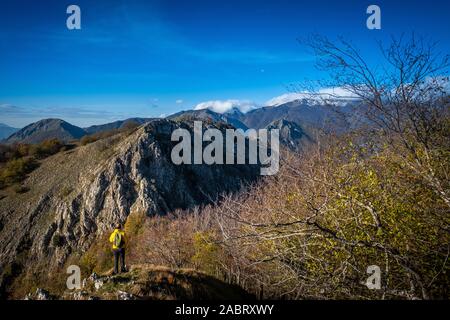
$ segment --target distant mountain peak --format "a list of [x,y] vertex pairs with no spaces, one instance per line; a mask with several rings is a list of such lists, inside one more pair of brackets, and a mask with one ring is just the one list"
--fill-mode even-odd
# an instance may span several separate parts
[[55,138],[61,141],[68,141],[81,138],[82,136],[86,135],[86,131],[61,119],[49,118],[47,119],[43,119],[28,125],[14,133],[6,139],[6,143],[39,143],[45,140]]
[[225,113],[221,114],[209,109],[201,109],[199,110],[194,110],[182,111],[172,115],[167,118],[169,119],[179,121],[191,120],[206,121],[221,122],[226,123],[238,129],[245,130],[249,128],[238,118],[245,115],[238,110],[232,113]]
[[14,128],[5,124],[1,123],[0,124],[0,140],[7,138],[11,135],[19,130],[18,128]]

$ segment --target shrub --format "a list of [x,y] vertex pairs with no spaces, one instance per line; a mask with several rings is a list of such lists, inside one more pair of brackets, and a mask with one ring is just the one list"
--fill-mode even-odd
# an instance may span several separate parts
[[140,124],[135,121],[131,120],[126,122],[119,128],[123,131],[130,131],[140,126]]
[[95,133],[94,133],[90,135],[83,136],[80,140],[80,144],[84,146],[85,145],[92,143],[96,141],[108,138],[117,134],[121,132],[121,130],[116,129],[112,129],[110,130],[103,131]]
[[18,159],[14,159],[9,161],[2,170],[0,177],[0,180],[5,184],[19,182],[24,179],[26,175],[36,168],[38,164],[33,158],[20,158]]
[[104,236],[98,237],[91,247],[84,253],[79,262],[83,272],[89,274],[93,273],[91,272],[103,273],[107,271],[112,268],[113,264],[113,257],[110,243],[109,242],[109,234],[105,234]]
[[95,136],[91,135],[86,135],[88,136],[84,136],[80,139],[80,143],[83,147],[84,146],[91,143],[96,141],[97,140],[98,140]]
[[143,230],[144,225],[146,216],[144,212],[138,211],[140,212],[133,212],[129,215],[127,219],[124,227],[127,238],[139,235]]
[[[26,177],[26,175],[33,171],[38,165],[37,159],[42,159],[63,150],[64,146],[58,139],[50,139],[42,142],[42,143],[34,145],[24,144],[15,144],[11,146],[5,145],[0,145],[0,189],[4,188],[10,184],[20,182]],[[22,193],[29,190],[16,185],[15,190],[18,193]]]
[[24,157],[29,155],[30,147],[30,145],[24,144],[15,144],[11,145],[0,145],[0,163],[5,163],[13,159]]
[[192,261],[196,267],[200,269],[209,274],[214,275],[216,270],[216,266],[218,265],[220,248],[216,243],[216,237],[213,231],[198,231],[193,234],[193,245],[195,252],[194,256],[192,257]]
[[32,145],[30,148],[30,155],[34,156],[37,158],[44,158],[54,154],[60,151],[63,146],[63,144],[57,139],[48,139],[50,140],[46,140],[41,143],[36,145]]
[[15,185],[13,189],[16,193],[20,194],[28,192],[30,189],[27,187],[20,185]]

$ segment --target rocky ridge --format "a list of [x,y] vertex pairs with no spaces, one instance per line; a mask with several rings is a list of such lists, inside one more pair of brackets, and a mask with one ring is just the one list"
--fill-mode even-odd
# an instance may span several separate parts
[[164,120],[160,119],[143,125],[130,134],[121,134],[64,152],[48,158],[23,183],[30,191],[25,193],[8,196],[0,200],[0,225],[2,229],[0,235],[0,256],[3,287],[8,280],[7,270],[28,270],[30,266],[46,266],[49,273],[55,268],[62,266],[72,254],[86,251],[96,237],[111,230],[116,223],[125,221],[130,213],[136,211],[143,212],[147,215],[162,215],[179,208],[184,209],[216,200],[220,193],[237,191],[247,182],[255,180],[259,173],[259,167],[246,165],[232,166],[185,165],[177,166],[171,162],[170,154],[173,143],[170,139],[172,131],[181,127],[192,130],[189,123]]

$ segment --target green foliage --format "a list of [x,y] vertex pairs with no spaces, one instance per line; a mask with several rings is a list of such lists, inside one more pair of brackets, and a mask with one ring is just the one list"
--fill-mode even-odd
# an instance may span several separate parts
[[[64,146],[58,139],[48,139],[39,144],[30,145],[28,144],[15,144],[11,146],[5,145],[0,145],[0,188],[3,188],[9,185],[23,181],[28,174],[38,167],[38,160],[39,160],[52,155],[62,150]],[[22,193],[27,191],[26,187],[15,186],[15,192]]]
[[80,143],[82,146],[101,140],[111,137],[123,132],[132,132],[135,128],[139,126],[136,122],[131,121],[125,123],[122,128],[118,129],[115,129],[107,130],[99,132],[84,136],[80,139]]
[[109,242],[109,234],[98,238],[96,240],[86,253],[82,255],[79,262],[82,270],[83,274],[91,274],[92,272],[103,273],[107,271],[113,267],[113,257],[112,250],[111,246]]
[[56,153],[60,151],[63,146],[63,144],[57,139],[48,139],[50,140],[46,140],[39,144],[31,145],[29,148],[29,155],[33,156],[38,159],[41,159],[47,157]]
[[83,273],[90,274],[96,269],[97,261],[94,254],[90,252],[86,252],[82,257],[79,262]]
[[220,246],[216,242],[216,237],[213,231],[206,231],[202,232],[198,231],[193,234],[193,238],[194,254],[192,258],[193,264],[198,268],[209,274],[215,274],[217,265],[220,260]]
[[37,161],[33,158],[21,158],[17,159],[13,159],[7,162],[0,172],[0,180],[5,184],[9,184],[19,182],[23,180],[27,174],[34,170],[37,166]]
[[142,239],[142,235],[145,229],[145,223],[147,217],[145,213],[141,211],[136,211],[138,212],[133,212],[128,216],[124,226],[125,236],[125,243],[127,258],[128,260],[132,260],[135,257],[142,257],[143,255],[140,250],[144,249],[141,246]]
[[[397,291],[407,292],[411,289],[409,281],[412,269],[417,282],[433,283],[436,276],[445,281],[445,272],[436,272],[436,266],[445,266],[447,246],[450,242],[449,234],[443,231],[442,226],[448,225],[448,214],[445,222],[445,204],[437,194],[423,184],[423,181],[398,152],[402,151],[389,146],[377,151],[377,155],[349,150],[349,157],[342,161],[330,160],[332,177],[326,182],[334,188],[328,191],[329,201],[325,210],[317,217],[316,222],[322,229],[330,231],[317,238],[308,247],[308,255],[315,259],[307,259],[306,267],[309,275],[319,279],[329,277],[329,281],[346,290],[350,288],[349,279],[356,278],[364,279],[364,270],[368,265],[375,264],[384,267],[387,271],[385,281],[395,284]],[[422,288],[431,294],[437,294],[438,287],[429,286]],[[328,159],[332,159],[335,152],[342,152],[342,147],[330,148],[331,155]],[[356,291],[368,296],[369,291],[364,291],[363,287],[354,286]],[[448,167],[450,158],[442,159],[440,164]],[[342,271],[346,264],[354,266],[345,270],[345,277]],[[331,285],[329,295],[338,292]],[[336,276],[337,271],[341,272],[341,277]],[[387,293],[383,291],[378,294]]]
[[125,233],[127,238],[133,237],[137,236],[142,233],[144,227],[145,219],[146,221],[146,216],[144,212],[139,211],[137,212],[132,212],[128,217],[124,226]]
[[87,136],[83,136],[80,140],[80,144],[83,146],[84,146],[91,143],[96,141],[97,140],[99,139],[92,135],[85,135]]
[[131,120],[124,123],[120,129],[120,130],[125,131],[131,131],[139,127],[141,125],[135,121]]

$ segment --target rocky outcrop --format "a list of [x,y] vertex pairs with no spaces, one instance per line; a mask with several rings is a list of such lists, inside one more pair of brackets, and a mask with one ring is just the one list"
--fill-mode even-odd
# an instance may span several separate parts
[[[82,252],[90,246],[95,237],[110,230],[119,222],[123,223],[131,212],[136,211],[145,212],[148,216],[165,214],[178,208],[184,209],[216,200],[221,193],[237,191],[244,184],[257,178],[259,171],[258,166],[238,165],[233,166],[221,165],[173,165],[170,155],[173,144],[170,139],[172,131],[180,127],[192,130],[189,123],[175,122],[167,120],[155,120],[142,126],[132,133],[124,133],[49,158],[24,182],[31,190],[28,194],[11,196],[0,200],[1,219],[4,229],[0,235],[0,255],[2,268],[6,268],[8,264],[18,263],[24,266],[43,261],[51,267],[61,266],[73,252]],[[23,259],[17,263],[18,255]]]
[[220,122],[228,124],[237,129],[247,130],[248,128],[245,124],[238,119],[243,114],[237,110],[232,110],[232,112],[222,113],[218,113],[208,109],[202,109],[200,110],[194,110],[182,111],[169,116],[168,115],[168,119],[176,121],[187,121],[195,119],[196,120],[205,122]]
[[52,295],[46,290],[41,288],[37,288],[35,292],[27,294],[27,296],[23,299],[26,300],[54,300],[56,297]]
[[[90,277],[84,281],[84,286],[79,290],[71,291],[67,291],[59,298],[70,300],[195,300],[252,300],[256,298],[238,286],[229,284],[197,271],[189,269],[171,269],[166,267],[149,265],[141,265],[131,266],[130,271],[119,275],[107,275],[97,276],[95,281]],[[94,284],[100,280],[103,285],[99,287]]]
[[269,131],[273,129],[278,129],[279,133],[280,145],[284,146],[294,151],[298,151],[304,144],[312,141],[308,134],[303,130],[301,126],[294,122],[286,120],[281,119],[272,122],[266,127]]

